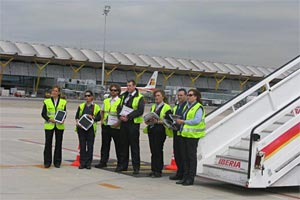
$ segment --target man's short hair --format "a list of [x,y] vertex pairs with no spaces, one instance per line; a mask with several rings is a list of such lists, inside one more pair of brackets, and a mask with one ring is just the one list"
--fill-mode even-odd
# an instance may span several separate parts
[[186,96],[187,94],[187,93],[186,89],[182,88],[181,88],[177,90],[179,91],[177,92],[183,91]]
[[127,83],[130,83],[130,81],[133,85],[137,85],[136,84],[135,80],[131,79],[133,80],[128,80]]

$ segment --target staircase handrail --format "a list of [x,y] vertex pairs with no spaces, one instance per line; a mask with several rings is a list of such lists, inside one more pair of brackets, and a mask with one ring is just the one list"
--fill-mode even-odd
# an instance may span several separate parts
[[254,141],[258,138],[255,138],[255,133],[256,129],[257,129],[262,125],[273,118],[280,113],[290,106],[296,102],[300,100],[300,97],[298,97],[296,98],[271,115],[261,122],[254,127],[252,129],[250,135],[249,152],[248,163],[248,167],[247,178],[250,179],[251,175],[252,155],[253,141]]
[[234,105],[250,95],[251,94],[256,91],[262,87],[266,85],[268,90],[270,87],[269,83],[273,80],[278,77],[285,72],[289,70],[299,63],[300,63],[300,54],[293,59],[288,62],[268,75],[267,75],[265,79],[256,84],[247,90],[244,91],[232,99],[210,113],[206,116],[206,123],[218,116],[222,113],[231,108],[235,111]]

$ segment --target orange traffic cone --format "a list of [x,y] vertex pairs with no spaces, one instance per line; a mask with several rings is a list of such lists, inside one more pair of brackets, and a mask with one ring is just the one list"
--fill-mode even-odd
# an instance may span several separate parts
[[167,170],[172,170],[176,171],[177,170],[177,166],[174,158],[174,154],[173,152],[171,160],[170,165],[168,165],[164,168]]
[[76,157],[76,161],[75,159],[71,165],[72,166],[80,166],[80,147],[78,144],[78,153]]

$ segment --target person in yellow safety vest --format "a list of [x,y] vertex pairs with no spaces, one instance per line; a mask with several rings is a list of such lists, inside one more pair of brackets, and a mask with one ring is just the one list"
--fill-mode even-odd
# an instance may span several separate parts
[[60,87],[56,85],[52,87],[51,94],[51,98],[44,99],[44,103],[41,115],[44,119],[45,140],[44,157],[44,167],[48,169],[51,165],[52,161],[52,145],[53,135],[55,132],[55,146],[53,162],[56,168],[60,168],[62,160],[62,145],[63,135],[65,127],[64,124],[64,119],[62,123],[59,123],[55,121],[55,114],[56,114],[58,110],[66,111],[66,106],[67,102],[66,100],[61,98],[60,95],[60,91],[61,91]]
[[196,176],[197,162],[197,150],[199,139],[205,136],[205,112],[204,108],[201,103],[201,95],[199,91],[195,89],[189,89],[187,96],[187,104],[184,109],[183,114],[184,119],[176,119],[176,123],[181,125],[179,134],[181,135],[182,139],[182,144],[181,148],[183,161],[183,172],[184,170],[183,178],[179,181],[175,184],[181,184],[185,186],[192,185],[194,184],[194,177]]
[[121,101],[120,97],[119,96],[121,92],[121,87],[117,84],[111,84],[109,88],[110,90],[110,97],[106,98],[103,102],[103,105],[101,113],[102,130],[101,134],[102,138],[101,151],[100,153],[101,157],[99,164],[95,165],[96,168],[102,168],[107,167],[107,163],[109,159],[110,148],[111,144],[111,140],[113,139],[114,143],[117,161],[117,166],[120,166],[120,121],[118,118],[117,112],[117,108]]
[[167,99],[163,90],[155,90],[153,94],[153,95],[155,99],[155,104],[152,105],[150,112],[154,112],[158,115],[160,119],[152,119],[145,124],[152,123],[146,127],[144,133],[148,133],[149,143],[151,154],[151,173],[148,175],[153,178],[157,178],[162,176],[162,170],[164,165],[163,156],[164,155],[163,150],[163,149],[167,134],[170,138],[173,134],[173,131],[163,125],[163,119],[165,118],[170,119],[169,115],[173,113],[172,112],[170,105],[167,103]]
[[[99,105],[95,103],[94,102],[94,96],[92,91],[88,90],[86,91],[85,91],[84,95],[86,102],[80,104],[78,108],[75,116],[76,124],[76,129],[78,134],[80,150],[80,164],[79,169],[91,169],[91,166],[93,158],[93,154],[94,142],[97,129],[97,122],[101,120],[100,110],[101,110]],[[89,119],[93,119],[94,122],[92,126],[88,129],[87,130],[83,129],[79,123],[78,124],[79,120],[85,113]]]
[[140,145],[139,141],[140,133],[140,124],[144,121],[142,116],[144,111],[144,100],[143,96],[136,87],[136,82],[133,80],[128,80],[127,83],[127,91],[121,95],[121,102],[118,108],[118,114],[121,121],[120,130],[120,141],[121,148],[120,161],[120,165],[114,170],[117,172],[123,171],[127,171],[129,159],[129,146],[131,149],[131,153],[133,170],[133,174],[139,174],[140,166]]

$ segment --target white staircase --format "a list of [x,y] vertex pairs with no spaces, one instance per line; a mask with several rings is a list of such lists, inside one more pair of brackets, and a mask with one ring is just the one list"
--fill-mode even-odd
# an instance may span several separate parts
[[[208,178],[226,182],[251,188],[261,188],[279,186],[287,186],[300,185],[299,179],[300,169],[300,91],[299,87],[300,83],[300,58],[299,56],[294,59],[268,76],[262,81],[230,101],[207,116],[206,121],[208,124],[212,124],[207,130],[206,136],[200,139],[198,150],[198,162],[197,175]],[[239,107],[236,106],[254,92],[259,90],[263,87],[267,89],[249,102]],[[276,83],[271,85],[274,79]]]

